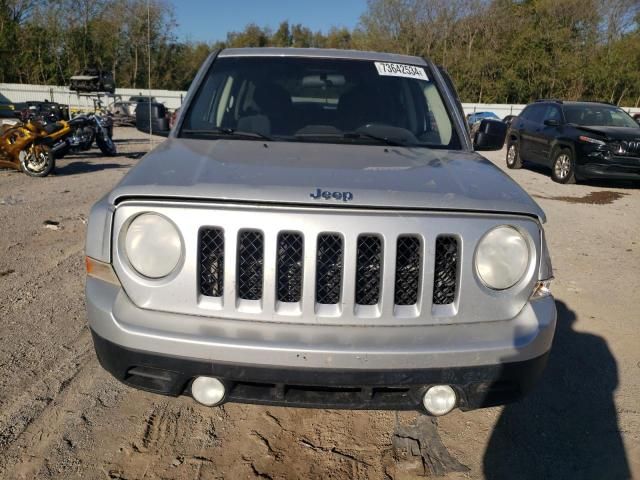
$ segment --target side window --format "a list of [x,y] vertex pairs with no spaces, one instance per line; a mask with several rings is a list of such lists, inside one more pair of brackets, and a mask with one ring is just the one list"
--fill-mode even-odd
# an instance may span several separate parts
[[463,108],[452,80],[446,69],[442,67],[438,66],[437,67],[444,81],[446,86],[454,97],[456,105],[459,111],[462,119],[466,118]]
[[530,106],[525,107],[523,111],[517,116],[520,118],[526,120],[530,120],[531,114],[533,107],[532,105],[528,105]]
[[220,75],[211,75],[208,76],[197,97],[192,104],[193,106],[185,124],[185,128],[198,129],[205,129],[210,128],[215,125],[215,119],[216,113],[214,110],[215,100],[220,91],[220,86],[225,80],[226,76]]
[[526,119],[535,123],[543,123],[543,121],[547,107],[546,105],[538,104],[530,106],[531,111]]
[[545,115],[544,116],[543,121],[548,120],[555,120],[559,122],[561,122],[561,114],[560,110],[557,106],[551,105],[549,105],[546,109]]

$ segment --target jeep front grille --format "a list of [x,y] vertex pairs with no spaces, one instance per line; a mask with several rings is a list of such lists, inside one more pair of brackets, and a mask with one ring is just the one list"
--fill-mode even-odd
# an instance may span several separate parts
[[246,300],[258,300],[262,299],[263,271],[264,245],[262,232],[252,230],[241,232],[239,236],[237,256],[238,260],[238,271],[237,280],[238,298]]
[[215,297],[219,297],[223,295],[224,275],[224,233],[222,229],[211,228],[205,229],[200,230],[199,237],[199,246],[200,293],[204,295]]
[[401,306],[408,305],[413,305],[417,303],[420,283],[421,263],[421,244],[420,239],[414,236],[403,236],[398,239],[396,253],[396,273],[394,293],[394,303]]
[[[450,212],[400,211],[376,209],[301,207],[270,205],[256,206],[199,202],[165,202],[128,200],[117,207],[113,222],[113,238],[120,238],[130,219],[144,212],[155,211],[171,220],[181,232],[184,248],[180,266],[166,279],[154,281],[140,279],[117,244],[113,247],[113,266],[130,300],[139,308],[185,315],[185,324],[176,323],[175,331],[196,331],[195,323],[208,319],[211,330],[201,329],[205,334],[235,336],[243,326],[239,321],[305,324],[317,329],[322,342],[340,341],[338,331],[323,326],[373,326],[444,325],[508,320],[528,302],[537,278],[535,266],[540,264],[541,236],[539,224],[533,219],[520,215]],[[508,224],[527,232],[530,248],[529,277],[498,296],[478,281],[473,260],[477,245],[493,227]],[[362,329],[367,342],[383,341],[370,329]],[[279,339],[295,346],[298,340],[283,334]],[[158,328],[173,328],[167,322]]]
[[379,237],[370,235],[362,235],[358,238],[357,253],[356,284],[355,297],[356,304],[363,305],[374,305],[378,304],[380,296],[382,253],[382,243]]
[[284,232],[279,234],[278,239],[277,264],[277,299],[281,302],[300,302],[302,291],[303,240],[301,234],[297,233]]
[[441,305],[453,303],[456,295],[458,255],[458,243],[456,238],[452,236],[439,236],[436,240],[433,298],[432,300],[434,305]]
[[[281,232],[277,236],[275,264],[276,268],[275,279],[264,279],[265,238],[262,232],[254,230],[241,230],[237,238],[237,266],[236,279],[237,297],[242,300],[261,300],[263,296],[263,286],[275,280],[276,299],[280,302],[296,303],[301,301],[303,293],[305,239],[301,233]],[[317,304],[334,305],[341,303],[344,288],[345,249],[343,237],[336,233],[325,233],[318,235],[315,244],[315,300]],[[384,242],[380,235],[369,234],[358,236],[353,261],[355,263],[353,301],[356,305],[371,306],[380,304],[384,284],[383,277],[384,265]],[[395,245],[395,269],[385,273],[393,276],[393,282],[385,282],[393,288],[393,301],[396,306],[411,306],[419,303],[424,268],[423,247],[420,236],[404,235],[397,238]],[[224,293],[224,257],[225,243],[223,230],[218,228],[203,228],[199,235],[200,294],[211,297],[222,297]],[[458,257],[458,240],[452,236],[438,236],[435,245],[434,272],[432,299],[434,306],[454,303],[457,287]]]
[[316,269],[316,302],[320,304],[337,304],[340,300],[340,295],[342,287],[343,265],[343,245],[342,236],[335,234],[323,234],[318,237]]

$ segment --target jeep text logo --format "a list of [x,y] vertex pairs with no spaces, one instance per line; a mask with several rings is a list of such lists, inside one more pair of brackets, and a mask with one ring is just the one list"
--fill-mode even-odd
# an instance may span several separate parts
[[328,200],[332,199],[339,200],[346,202],[353,200],[353,193],[348,191],[344,192],[336,191],[325,191],[319,188],[317,188],[315,193],[310,193],[310,197],[315,200],[322,199]]

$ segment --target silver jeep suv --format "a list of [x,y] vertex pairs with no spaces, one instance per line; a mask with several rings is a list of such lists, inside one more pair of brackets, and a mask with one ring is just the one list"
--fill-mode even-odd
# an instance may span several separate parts
[[[110,192],[92,208],[87,233],[87,309],[97,355],[103,367],[129,386],[169,395],[187,394],[205,405],[236,402],[329,408],[376,409],[418,409],[433,415],[506,403],[524,394],[542,373],[553,338],[557,311],[548,287],[553,274],[543,232],[544,212],[515,182],[473,150],[461,106],[447,73],[420,57],[330,49],[224,49],[211,55],[194,80],[175,126],[165,142],[150,153]],[[507,127],[499,122],[483,121],[474,140],[475,150],[502,149]],[[148,117],[139,128],[149,128]]]

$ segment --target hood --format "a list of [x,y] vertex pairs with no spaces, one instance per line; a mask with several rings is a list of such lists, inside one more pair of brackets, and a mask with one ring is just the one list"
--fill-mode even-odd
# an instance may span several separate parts
[[322,143],[268,142],[245,140],[206,140],[170,138],[144,157],[110,193],[109,200],[113,204],[124,198],[157,197],[343,207],[369,207],[403,209],[428,209],[518,213],[536,216],[544,221],[544,212],[516,182],[486,159],[472,152],[371,145],[343,145]]
[[599,134],[609,140],[640,140],[640,126],[636,128],[634,127],[623,127],[601,126],[589,126],[573,125],[576,129],[591,133]]

